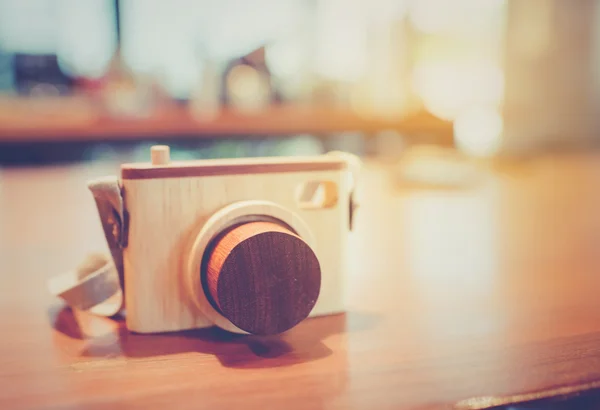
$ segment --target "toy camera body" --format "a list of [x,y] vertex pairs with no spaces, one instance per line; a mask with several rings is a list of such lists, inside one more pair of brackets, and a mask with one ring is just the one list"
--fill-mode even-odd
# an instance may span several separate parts
[[[236,333],[271,334],[283,332],[307,317],[343,312],[345,308],[344,287],[348,235],[354,206],[352,196],[357,164],[353,156],[344,154],[307,157],[226,159],[170,162],[168,147],[158,146],[152,148],[152,162],[125,164],[121,167],[120,187],[122,215],[100,213],[108,237],[106,226],[112,226],[122,254],[122,268],[127,327],[132,331],[142,333],[162,332],[216,326]],[[121,220],[116,224],[107,219]]]

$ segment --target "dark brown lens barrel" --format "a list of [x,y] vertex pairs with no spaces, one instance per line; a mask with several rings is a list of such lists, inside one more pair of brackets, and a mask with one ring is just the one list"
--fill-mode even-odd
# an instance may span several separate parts
[[209,251],[205,266],[205,288],[214,306],[224,316],[239,328],[249,333],[259,335],[277,334],[292,328],[308,316],[318,299],[321,281],[320,265],[316,256],[308,244],[289,229],[272,222],[250,222],[232,228],[215,240]]

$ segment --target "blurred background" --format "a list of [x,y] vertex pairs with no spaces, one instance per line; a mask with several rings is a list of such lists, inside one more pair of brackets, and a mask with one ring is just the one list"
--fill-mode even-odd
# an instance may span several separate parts
[[[600,0],[0,0],[0,266],[0,288],[9,290],[11,309],[9,325],[29,322],[16,317],[48,302],[45,290],[31,285],[33,276],[70,270],[81,256],[106,245],[85,182],[93,177],[115,173],[120,162],[149,161],[151,144],[169,144],[173,159],[323,154],[334,149],[359,154],[365,161],[356,228],[350,243],[349,299],[355,312],[381,312],[385,320],[370,333],[362,330],[349,351],[371,353],[360,344],[372,336],[374,349],[388,354],[408,340],[433,355],[421,373],[406,347],[411,362],[394,361],[420,385],[431,376],[441,386],[460,386],[456,364],[462,356],[468,386],[481,386],[491,380],[531,392],[559,381],[589,380],[598,361],[594,338],[584,330],[597,330],[597,296],[600,184],[598,156],[574,156],[571,162],[540,161],[539,167],[515,167],[507,179],[486,178],[487,171],[506,170],[501,163],[600,148]],[[350,354],[348,387],[373,386],[372,371]],[[440,193],[411,189],[421,187],[479,187]],[[50,348],[30,358],[55,361],[55,345]],[[31,359],[40,382],[50,374]],[[404,189],[401,196],[386,186],[389,179]],[[349,329],[362,321],[349,314]],[[431,394],[445,395],[450,390],[431,388]],[[34,319],[47,328],[47,317]],[[542,345],[548,334],[558,338]],[[481,366],[471,358],[484,357]]]
[[600,76],[600,2],[596,0],[289,0],[174,0],[167,2],[155,0],[0,0],[0,165],[33,164],[115,157],[126,159],[147,158],[147,146],[158,141],[172,146],[174,158],[192,158],[314,154],[337,148],[368,156],[396,159],[412,147],[436,147],[470,157],[531,154],[541,150],[595,146],[599,126]]

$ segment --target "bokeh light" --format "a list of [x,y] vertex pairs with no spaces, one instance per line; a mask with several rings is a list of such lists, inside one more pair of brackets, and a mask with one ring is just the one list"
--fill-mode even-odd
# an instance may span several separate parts
[[490,26],[490,20],[494,20],[501,16],[500,12],[506,5],[507,0],[462,0],[458,1],[436,0],[415,0],[410,2],[409,13],[409,17],[412,24],[416,29],[423,33],[430,34],[439,34],[444,32],[461,33],[467,33],[475,31],[481,31],[481,29]]
[[455,140],[458,148],[467,154],[475,156],[484,157],[490,156],[496,153],[500,149],[503,126],[503,119],[497,110],[492,108],[476,107],[464,111],[457,117],[454,123],[454,128]]
[[229,95],[231,102],[235,107],[244,111],[251,111],[261,109],[269,102],[270,87],[267,76],[256,69],[248,65],[238,65],[231,70],[227,77],[227,87],[229,91]]
[[414,89],[423,102],[424,106],[432,113],[444,119],[451,120],[468,107],[474,105],[487,105],[496,106],[500,104],[503,98],[504,88],[504,75],[502,70],[492,63],[483,61],[462,61],[425,62],[418,65],[414,69],[412,81]]
[[358,81],[364,74],[367,67],[367,48],[368,42],[365,17],[365,2],[361,0],[322,0],[318,3],[317,18],[317,36],[319,40],[315,54],[315,72],[326,78],[339,81]]

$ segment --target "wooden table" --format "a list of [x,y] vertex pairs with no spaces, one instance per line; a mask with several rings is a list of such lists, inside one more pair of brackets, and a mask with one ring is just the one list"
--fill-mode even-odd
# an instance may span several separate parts
[[593,387],[600,376],[600,155],[537,159],[523,164],[504,165],[482,172],[479,184],[466,190],[395,189],[384,166],[368,163],[362,182],[362,202],[351,241],[352,252],[348,284],[348,314],[308,320],[282,336],[269,338],[231,336],[215,330],[148,336],[127,333],[121,321],[82,315],[76,317],[45,290],[45,278],[73,267],[88,252],[106,249],[92,199],[85,187],[86,179],[116,171],[116,164],[97,163],[39,169],[0,169],[0,408],[88,409],[126,407],[139,408],[247,408],[308,409],[353,408],[385,409],[412,408],[423,409],[486,404],[485,400],[457,403],[470,398],[544,392],[557,393]]

